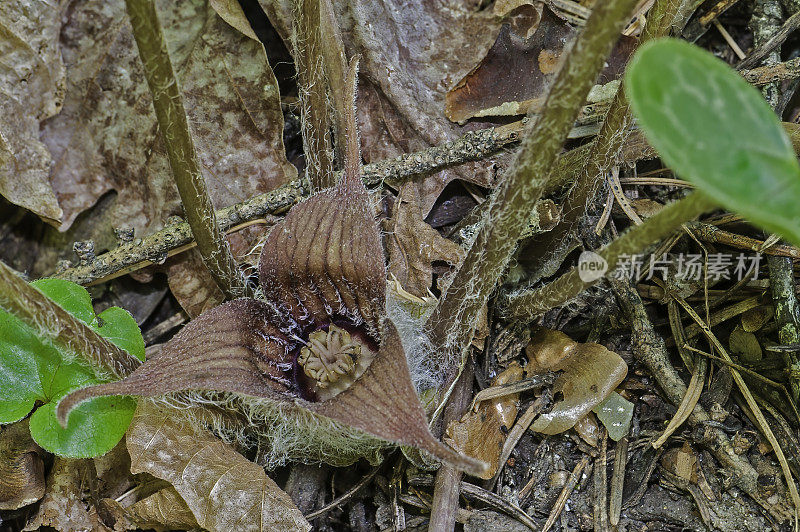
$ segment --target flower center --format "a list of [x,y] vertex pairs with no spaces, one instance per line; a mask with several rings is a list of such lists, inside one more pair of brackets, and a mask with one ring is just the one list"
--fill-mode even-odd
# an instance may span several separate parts
[[331,323],[327,331],[323,330],[312,332],[306,345],[302,347],[297,361],[303,368],[305,374],[316,381],[317,385],[323,389],[338,381],[344,376],[352,373],[355,367],[354,357],[361,355],[361,344],[354,341],[349,332]]

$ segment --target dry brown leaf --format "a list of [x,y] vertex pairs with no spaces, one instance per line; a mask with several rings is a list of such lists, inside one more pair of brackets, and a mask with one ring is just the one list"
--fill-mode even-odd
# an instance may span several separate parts
[[741,326],[737,325],[732,331],[729,336],[729,349],[731,354],[737,355],[742,362],[749,364],[760,361],[763,357],[763,352],[760,344],[754,333],[745,331]]
[[[489,479],[493,477],[499,466],[498,462],[508,431],[516,419],[518,409],[519,393],[512,393],[499,398],[481,402],[476,411],[470,410],[458,421],[452,422],[447,428],[445,441],[459,451],[488,463],[490,467],[480,478]],[[492,386],[497,386],[519,382],[524,375],[524,371],[515,361],[511,366],[495,378],[492,382]]]
[[169,486],[154,493],[126,508],[114,499],[107,498],[100,501],[101,512],[108,524],[113,522],[114,531],[140,529],[173,530],[190,530],[200,528],[192,512],[173,486]]
[[388,239],[389,259],[389,272],[398,280],[405,290],[420,298],[428,296],[432,281],[432,262],[442,261],[454,266],[458,265],[463,258],[464,252],[462,248],[453,242],[443,237],[434,229],[423,221],[419,204],[418,193],[414,184],[408,184],[403,186],[395,204],[395,210]]
[[36,513],[27,524],[24,530],[28,531],[37,530],[44,526],[51,527],[61,532],[83,532],[87,530],[95,530],[97,526],[97,521],[87,509],[87,504],[84,500],[84,482],[95,474],[90,460],[86,459],[76,460],[56,457],[51,470],[47,477],[47,486],[45,494]]
[[553,14],[549,7],[544,7],[534,33],[530,38],[526,38],[527,28],[513,28],[510,23],[504,23],[495,42],[480,62],[447,93],[446,115],[451,121],[460,122],[476,116],[512,115],[525,114],[529,107],[522,103],[543,97],[550,82],[556,72],[560,55],[565,45],[575,35],[575,30],[568,24]]
[[[495,42],[480,62],[447,93],[446,114],[451,121],[462,122],[473,117],[522,115],[536,111],[543,106],[547,88],[559,68],[563,50],[576,34],[576,30],[547,6],[537,15],[531,5],[523,5],[511,13],[507,22],[503,25]],[[637,39],[623,36],[615,47],[597,81],[601,85],[620,77],[628,58],[637,44]]]
[[241,5],[237,0],[209,0],[209,4],[223,20],[246,36],[254,40],[259,41],[257,37],[245,15]]
[[137,409],[126,437],[133,473],[147,472],[172,484],[191,510],[200,526],[211,531],[224,531],[231,530],[248,531],[297,530],[306,531],[311,528],[289,497],[265,473],[261,467],[245,458],[209,432],[198,428],[176,416],[174,411],[166,412],[143,400]]
[[[151,101],[122,1],[91,0],[75,4],[63,21],[59,43],[68,68],[66,98],[62,112],[43,124],[42,137],[54,158],[52,183],[64,212],[63,228],[69,227],[79,213],[93,205],[100,196],[113,189],[118,195],[107,217],[112,226],[134,227],[139,235],[160,227],[169,215],[179,214],[179,200],[170,176],[167,160],[157,131]],[[159,12],[184,96],[197,151],[215,208],[223,207],[272,189],[296,176],[295,169],[285,160],[278,89],[261,44],[232,29],[202,0],[178,2],[158,1]]]
[[741,324],[744,331],[752,333],[757,331],[764,327],[774,315],[774,308],[770,305],[763,305],[749,310],[742,314],[741,319]]
[[[379,161],[456,139],[469,129],[450,123],[443,114],[445,93],[478,62],[499,28],[499,23],[489,10],[478,11],[469,3],[410,3],[399,0],[376,2],[349,0],[333,3],[342,33],[348,58],[358,54],[362,57],[358,107],[363,159],[367,162]],[[444,188],[455,179],[465,180],[483,187],[493,186],[495,176],[494,163],[483,161],[445,170],[417,181],[422,213],[426,216]],[[262,7],[291,51],[290,35],[292,2],[288,0],[259,0]]]
[[553,386],[553,393],[563,393],[563,399],[555,403],[551,411],[540,416],[531,426],[532,430],[546,434],[558,434],[571,428],[597,405],[606,399],[609,395],[624,378],[627,372],[627,365],[619,355],[596,343],[578,343],[559,331],[540,328],[534,335],[525,350],[529,360],[526,370],[529,375],[549,371],[562,371]]
[[14,510],[35,502],[42,498],[45,492],[44,465],[40,454],[41,450],[31,437],[27,419],[0,428],[0,510]]
[[32,211],[51,223],[59,224],[63,214],[49,181],[51,156],[39,137],[39,122],[58,113],[63,102],[65,78],[64,66],[57,44],[62,12],[66,3],[62,1],[55,5],[45,2],[0,2],[0,55],[3,59],[0,69],[0,194],[10,201]]

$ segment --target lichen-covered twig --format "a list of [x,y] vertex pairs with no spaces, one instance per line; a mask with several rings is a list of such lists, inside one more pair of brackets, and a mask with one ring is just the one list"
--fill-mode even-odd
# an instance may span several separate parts
[[[713,207],[713,203],[698,192],[668,205],[639,225],[634,226],[597,253],[606,261],[609,273],[613,271],[622,256],[638,253],[651,244],[663,239],[683,224]],[[522,290],[509,294],[502,302],[501,312],[507,319],[525,319],[530,320],[552,308],[562,305],[596,282],[583,280],[578,268],[574,267],[568,272],[545,286],[531,290]]]
[[[470,132],[453,141],[417,152],[400,156],[395,159],[365,165],[362,170],[365,184],[374,185],[384,182],[397,184],[413,176],[423,175],[465,162],[480,160],[497,153],[519,140],[519,134],[523,128],[523,121],[499,127]],[[169,226],[146,237],[122,244],[118,248],[98,256],[90,262],[59,272],[54,276],[85,285],[147,265],[163,261],[170,253],[192,242],[192,233],[188,223],[180,222]],[[269,215],[281,214],[310,193],[306,180],[300,179],[275,190],[215,212],[221,232],[227,231],[237,225]],[[558,168],[564,168],[563,174],[570,175],[579,167],[586,148],[578,148],[562,156],[556,164]],[[631,156],[636,157],[641,151],[640,147],[631,150]],[[342,172],[336,172],[337,179]]]
[[27,283],[9,267],[0,261],[0,308],[10,313],[35,330],[40,337],[44,337],[56,344],[65,347],[79,360],[101,374],[109,374],[117,378],[123,378],[134,370],[140,363],[137,359],[98,334],[87,325],[67,312],[61,307]]
[[[99,280],[105,280],[121,272],[131,271],[142,266],[162,262],[173,251],[192,242],[192,231],[187,223],[181,222],[166,227],[142,239],[137,239],[121,245],[113,250],[98,256],[90,262],[57,273],[54,277],[65,279],[83,285],[87,285]],[[303,181],[296,181],[268,193],[257,196],[246,201],[218,211],[215,215],[221,231],[226,231],[241,223],[261,218],[269,214],[279,214],[286,211],[308,193],[308,188],[303,185]]]
[[[784,345],[792,345],[800,343],[800,334],[798,330],[798,303],[795,293],[795,284],[793,270],[793,259],[788,257],[768,256],[768,262],[770,277],[770,286],[775,307],[775,319],[778,326],[778,335],[780,343]],[[792,396],[796,403],[800,395],[800,380],[798,358],[798,353],[790,351],[782,354],[788,370]]]
[[152,97],[158,125],[163,137],[172,173],[181,198],[185,214],[203,261],[216,283],[230,299],[251,295],[243,276],[215,219],[215,214],[196,153],[185,110],[181,92],[172,64],[153,0],[126,0],[127,11]]
[[[667,397],[673,404],[678,405],[686,393],[686,386],[670,361],[664,341],[655,331],[637,291],[629,279],[611,279],[610,281],[622,308],[631,323],[633,344],[631,350],[635,358],[645,365],[654,377]],[[692,425],[703,427],[703,442],[722,465],[731,471],[735,484],[769,512],[774,518],[781,522],[786,520],[792,516],[778,505],[769,503],[759,492],[758,474],[745,456],[736,453],[727,435],[719,428],[710,425],[711,417],[701,404],[696,404],[688,420]]]
[[[749,54],[747,58],[740,62],[736,67],[739,70],[752,68],[769,55],[774,50],[778,47],[794,32],[800,27],[800,12],[797,12],[788,18],[780,27],[766,42],[761,43]],[[761,27],[767,23],[762,24],[756,24],[757,27]],[[762,17],[766,17],[765,13]],[[759,2],[755,4],[758,6]]]
[[548,95],[545,108],[535,123],[527,129],[516,156],[499,187],[489,200],[490,204],[485,221],[480,228],[463,262],[445,291],[427,324],[433,345],[452,361],[460,359],[471,340],[479,311],[505,270],[537,200],[541,197],[554,163],[589,91],[619,33],[636,4],[635,0],[612,0],[596,3],[584,29],[576,40],[556,78]]

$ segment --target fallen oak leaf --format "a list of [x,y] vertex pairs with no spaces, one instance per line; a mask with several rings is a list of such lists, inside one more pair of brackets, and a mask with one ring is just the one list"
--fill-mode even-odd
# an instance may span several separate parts
[[[395,326],[386,317],[386,273],[378,228],[361,177],[355,110],[350,106],[344,178],[333,188],[326,189],[294,207],[271,231],[262,250],[259,267],[261,285],[268,302],[242,298],[222,305],[193,320],[155,355],[124,380],[81,389],[67,396],[58,406],[59,419],[64,423],[73,407],[90,398],[108,395],[132,395],[159,397],[172,392],[207,390],[234,394],[250,412],[284,419],[284,429],[296,432],[303,446],[313,437],[328,454],[338,450],[317,415],[338,422],[337,432],[348,426],[385,441],[417,447],[472,473],[481,474],[486,464],[461,455],[435,439],[428,429],[427,420],[413,385],[402,342]],[[357,68],[352,63],[347,82],[349,101],[354,101]],[[349,436],[337,440],[349,446]],[[324,459],[328,456],[318,454],[312,458]]]
[[200,526],[212,532],[233,530],[248,531],[308,531],[311,527],[291,500],[265,473],[262,467],[248,460],[208,431],[148,402],[142,402],[135,414],[126,441],[131,458],[131,472],[136,474],[145,472],[171,483],[191,511]]

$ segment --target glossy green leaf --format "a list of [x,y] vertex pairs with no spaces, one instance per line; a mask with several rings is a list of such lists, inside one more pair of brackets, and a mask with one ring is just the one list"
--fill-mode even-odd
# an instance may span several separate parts
[[[31,434],[40,446],[58,455],[77,458],[101,455],[110,450],[123,436],[131,420],[136,404],[132,398],[115,397],[99,398],[81,404],[70,418],[66,429],[62,429],[56,420],[54,410],[59,399],[72,390],[101,382],[93,373],[91,369],[64,355],[60,347],[38,336],[35,331],[10,314],[0,310],[0,388],[0,423],[10,423],[25,417],[39,400],[42,404],[31,416],[30,425]],[[100,334],[138,358],[144,360],[144,343],[139,329],[131,315],[125,310],[113,307],[95,317],[88,292],[81,287],[65,281],[49,279],[35,282],[34,286],[68,311],[88,324]]]
[[782,236],[796,245],[800,245],[800,168],[794,150],[777,117],[758,91],[741,78],[734,70],[711,54],[689,43],[673,39],[664,39],[644,44],[630,62],[625,78],[626,92],[634,112],[647,138],[664,160],[679,176],[692,182],[711,199],[766,229]]
[[633,403],[627,400],[616,392],[612,392],[606,400],[596,406],[593,410],[596,414],[599,420],[607,429],[609,438],[615,441],[619,441],[623,437],[629,433],[634,407]]
[[48,278],[34,281],[30,283],[34,287],[48,297],[56,302],[71,314],[91,326],[95,326],[97,322],[89,293],[84,287],[75,283],[59,279]]

